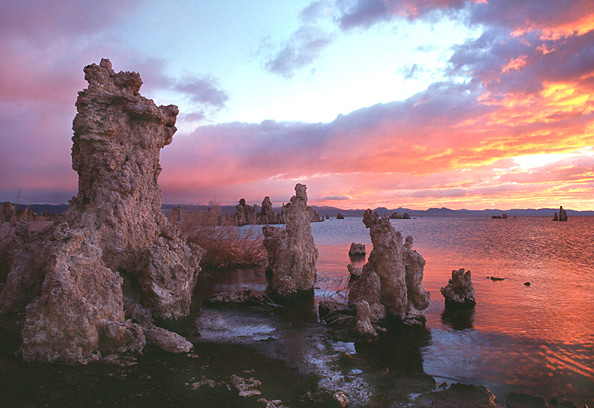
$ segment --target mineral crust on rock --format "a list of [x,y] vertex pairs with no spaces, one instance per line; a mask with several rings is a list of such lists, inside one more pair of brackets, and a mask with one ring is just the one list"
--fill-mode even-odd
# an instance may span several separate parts
[[440,290],[445,299],[446,304],[455,305],[475,305],[475,293],[471,278],[471,270],[466,271],[463,267],[462,269],[452,271],[452,277],[446,286],[441,288]]
[[[84,68],[88,88],[80,92],[76,104],[78,111],[73,123],[72,167],[79,174],[78,195],[72,199],[63,221],[45,233],[36,245],[32,245],[34,256],[18,256],[9,274],[23,275],[22,271],[28,268],[36,272],[28,274],[38,281],[9,279],[2,292],[0,309],[11,310],[20,307],[24,300],[37,295],[27,307],[21,351],[25,360],[86,362],[114,352],[141,351],[148,338],[163,339],[165,329],[153,329],[151,317],[175,319],[188,314],[203,249],[185,242],[161,211],[161,194],[157,182],[161,168],[159,164],[160,149],[172,141],[178,109],[173,105],[157,107],[154,102],[141,96],[139,90],[142,83],[139,74],[132,72],[114,72],[109,60],[103,58],[99,65],[93,64]],[[125,317],[123,287],[142,289],[137,296],[153,315],[138,322]],[[14,296],[15,291],[22,291],[24,296]],[[189,348],[186,343],[179,351]],[[125,279],[132,284],[123,285]]]
[[370,234],[373,248],[359,278],[353,282],[349,292],[349,304],[353,306],[364,300],[369,304],[372,321],[376,322],[390,316],[408,325],[424,324],[424,311],[429,305],[430,294],[424,290],[422,283],[423,273],[425,262],[421,255],[412,249],[412,238],[408,237],[405,245],[400,232],[395,231],[388,218],[380,217],[374,212],[367,210],[364,215],[363,220],[366,227],[370,229]]
[[265,225],[262,230],[265,238],[263,242],[268,256],[268,271],[271,277],[271,293],[284,297],[312,291],[316,277],[316,264],[318,256],[318,252],[314,242],[307,206],[307,199],[306,186],[298,183],[295,188],[296,194],[291,199],[286,211],[286,228]]

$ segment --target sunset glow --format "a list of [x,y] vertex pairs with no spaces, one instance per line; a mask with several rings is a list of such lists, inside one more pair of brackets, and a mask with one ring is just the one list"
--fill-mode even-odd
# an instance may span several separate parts
[[249,1],[193,2],[124,1],[96,4],[72,0],[47,8],[47,2],[10,0],[0,5],[1,57],[4,62],[0,70],[0,200],[39,203],[63,203],[76,194],[76,174],[70,167],[71,128],[77,92],[86,87],[82,67],[108,57],[116,70],[138,71],[144,82],[141,93],[161,104],[176,104],[181,108],[173,143],[162,150],[160,183],[165,203],[235,204],[241,197],[258,205],[267,194],[276,206],[290,199],[295,182],[306,183],[311,204],[346,208],[385,207],[474,209],[559,207],[581,210],[594,210],[594,1],[580,0],[565,2],[534,0],[435,0],[420,2],[397,0],[333,0],[282,2]]

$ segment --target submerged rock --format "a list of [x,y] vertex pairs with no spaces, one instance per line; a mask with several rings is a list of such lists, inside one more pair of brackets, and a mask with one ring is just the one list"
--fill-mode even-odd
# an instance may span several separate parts
[[[92,64],[84,68],[88,88],[80,92],[76,104],[78,111],[73,123],[72,167],[78,174],[78,195],[72,199],[63,221],[46,232],[33,247],[33,255],[27,259],[25,246],[15,258],[10,274],[22,275],[23,263],[33,270],[41,290],[27,307],[21,351],[25,360],[84,362],[97,359],[108,353],[139,352],[146,343],[146,334],[153,339],[169,337],[179,344],[175,334],[165,335],[166,329],[153,329],[147,321],[137,322],[125,317],[123,280],[134,282],[125,288],[141,288],[142,294],[136,297],[159,319],[176,319],[188,315],[203,250],[197,246],[186,243],[161,211],[161,194],[157,182],[161,168],[159,164],[159,150],[172,141],[178,109],[172,105],[159,107],[138,93],[142,82],[138,73],[130,72],[114,72],[109,60],[102,59],[100,65]],[[2,295],[2,310],[20,302],[9,302],[4,292],[13,292],[20,289],[7,282]],[[179,348],[185,350],[190,346],[186,344]]]
[[446,301],[446,304],[459,305],[476,305],[475,297],[475,293],[471,278],[471,270],[465,271],[464,267],[462,269],[452,271],[452,277],[447,285],[441,288],[440,290]]
[[271,277],[271,293],[284,297],[312,291],[316,277],[316,264],[318,256],[318,252],[313,239],[309,215],[307,209],[307,199],[306,186],[298,183],[295,188],[296,194],[291,199],[286,212],[286,228],[265,225],[262,230],[265,238],[263,243],[268,255],[268,271]]
[[352,283],[349,294],[349,304],[354,306],[364,299],[369,304],[372,322],[381,320],[389,316],[393,317],[407,325],[413,325],[424,324],[424,310],[428,307],[430,296],[424,289],[422,285],[423,272],[425,262],[421,255],[412,249],[412,238],[408,237],[405,244],[400,233],[395,230],[388,218],[380,217],[374,212],[367,210],[364,215],[363,222],[370,232],[373,248],[367,263],[363,267],[361,275],[357,280]]
[[416,407],[447,408],[455,407],[460,408],[496,408],[495,395],[485,387],[458,383],[454,383],[446,390],[422,394],[415,401]]
[[517,393],[513,392],[508,394],[505,400],[505,404],[506,408],[548,408],[549,406],[543,397],[538,397],[523,393]]

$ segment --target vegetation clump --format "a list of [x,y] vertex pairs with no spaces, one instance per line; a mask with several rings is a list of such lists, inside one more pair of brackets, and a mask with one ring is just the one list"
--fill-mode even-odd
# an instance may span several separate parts
[[196,211],[181,208],[173,210],[171,218],[179,227],[182,233],[186,237],[187,241],[198,245],[206,250],[201,261],[201,268],[211,270],[261,265],[266,259],[266,252],[262,244],[263,240],[259,226],[245,226],[239,227],[235,225],[232,219],[222,217],[220,207],[215,204],[206,211]]

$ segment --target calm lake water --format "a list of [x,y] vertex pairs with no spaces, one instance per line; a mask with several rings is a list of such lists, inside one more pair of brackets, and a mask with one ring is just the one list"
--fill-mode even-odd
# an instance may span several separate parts
[[[410,235],[414,238],[414,247],[426,260],[424,286],[431,294],[431,303],[426,312],[429,339],[421,349],[423,370],[437,379],[451,382],[460,381],[486,386],[502,401],[509,392],[524,392],[549,398],[560,394],[577,401],[594,401],[594,217],[571,217],[567,223],[552,222],[550,218],[528,217],[503,219],[475,218],[425,217],[411,220],[391,220],[393,226],[405,236]],[[315,240],[319,251],[317,297],[327,296],[342,288],[348,278],[348,248],[352,242],[365,243],[369,253],[371,249],[369,233],[359,217],[311,224]],[[477,304],[473,311],[462,315],[445,314],[444,300],[439,289],[447,284],[453,269],[471,269]],[[505,279],[492,282],[489,275]]]

